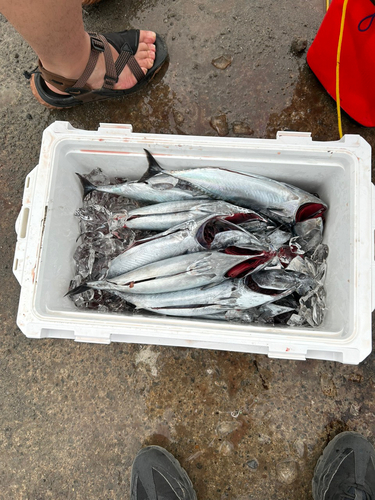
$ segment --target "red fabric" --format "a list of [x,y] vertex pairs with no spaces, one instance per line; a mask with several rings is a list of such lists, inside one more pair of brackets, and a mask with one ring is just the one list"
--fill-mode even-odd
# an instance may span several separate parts
[[[341,48],[339,82],[340,86],[340,98],[341,108],[360,124],[369,127],[375,126],[375,6],[371,0],[348,0]],[[333,0],[325,16],[317,34],[307,54],[307,63],[330,95],[336,100],[336,62],[342,12],[344,0]]]

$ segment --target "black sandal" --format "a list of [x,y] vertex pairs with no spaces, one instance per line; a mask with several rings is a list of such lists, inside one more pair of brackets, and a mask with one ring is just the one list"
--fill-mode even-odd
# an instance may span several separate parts
[[[89,60],[84,71],[78,80],[70,80],[47,71],[40,62],[37,70],[31,74],[31,88],[34,95],[40,103],[50,108],[57,109],[69,108],[88,102],[113,98],[132,94],[138,91],[154,77],[164,64],[168,56],[167,48],[163,39],[157,34],[155,43],[156,51],[154,65],[144,74],[134,56],[137,50],[139,42],[139,30],[126,30],[121,32],[104,34],[89,33],[91,41],[91,50]],[[95,68],[100,52],[104,52],[106,71],[102,88],[93,90],[88,87],[86,83]],[[113,86],[126,65],[130,68],[135,77],[137,82],[132,88],[124,90],[114,90]],[[47,82],[69,95],[57,94],[47,86],[45,82]],[[119,55],[114,63],[109,43],[115,48]]]

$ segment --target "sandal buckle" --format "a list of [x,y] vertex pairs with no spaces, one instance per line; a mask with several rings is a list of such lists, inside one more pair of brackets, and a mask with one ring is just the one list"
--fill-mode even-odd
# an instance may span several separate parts
[[100,52],[104,52],[104,44],[99,38],[95,38],[97,37],[91,35],[91,45],[92,49],[93,49]]
[[104,79],[105,84],[111,86],[118,82],[118,76],[114,77],[107,74],[105,74]]

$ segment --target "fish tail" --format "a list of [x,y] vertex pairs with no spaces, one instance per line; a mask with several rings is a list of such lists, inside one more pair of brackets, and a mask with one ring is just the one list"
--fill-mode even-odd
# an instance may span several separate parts
[[84,191],[83,200],[95,190],[98,188],[81,175],[78,173],[76,173],[80,180]]
[[68,291],[65,295],[66,296],[73,296],[78,294],[90,290],[90,287],[86,285],[82,284],[84,285],[80,285]]
[[146,172],[141,178],[138,182],[145,182],[151,177],[157,174],[164,172],[163,168],[162,168],[153,156],[148,150],[144,149],[145,152],[147,156],[148,164],[148,168]]

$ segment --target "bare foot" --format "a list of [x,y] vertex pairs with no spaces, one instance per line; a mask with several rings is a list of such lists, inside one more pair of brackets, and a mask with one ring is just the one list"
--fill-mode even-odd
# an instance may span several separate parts
[[[142,30],[140,32],[138,49],[134,57],[146,75],[148,69],[152,68],[155,58],[155,53],[156,49],[154,44],[156,39],[156,35],[154,32]],[[91,89],[99,89],[102,87],[104,80],[104,76],[106,72],[104,54],[101,52],[94,70],[87,82]],[[113,87],[113,89],[119,90],[131,88],[138,82],[127,65],[119,76],[118,82]],[[66,94],[53,86],[46,81],[47,86],[56,93],[61,94]],[[109,43],[112,52],[113,60],[116,61],[118,54],[114,47]],[[80,73],[73,76],[60,75],[72,79],[80,77]],[[83,72],[84,68],[82,68],[81,73]]]

